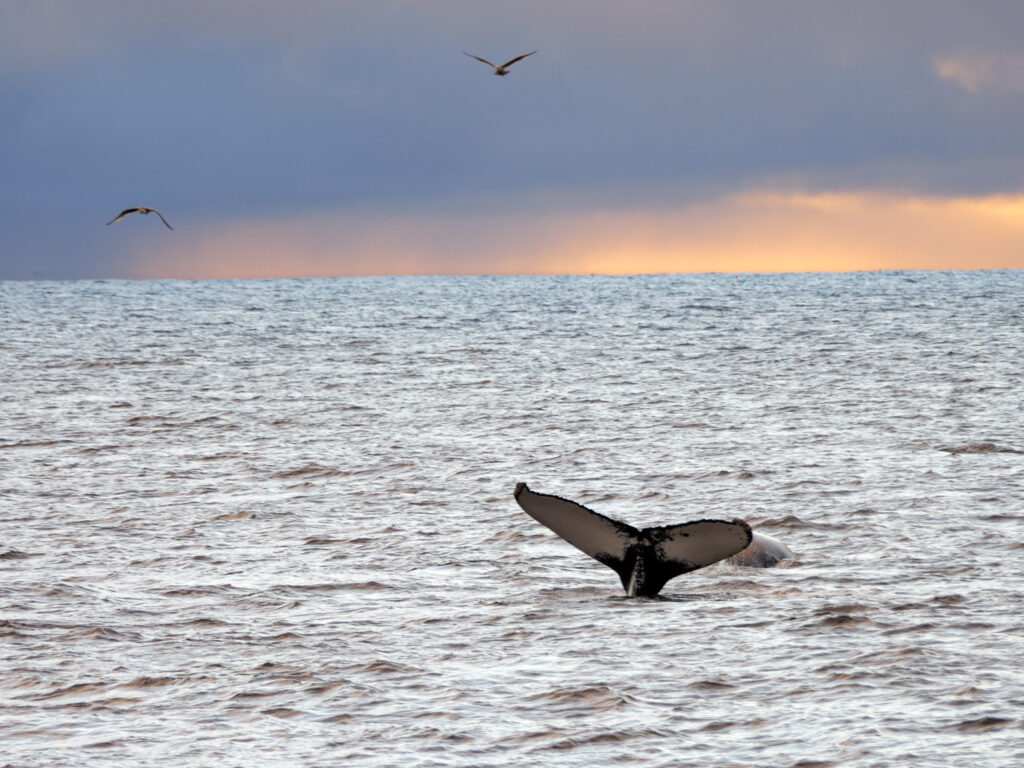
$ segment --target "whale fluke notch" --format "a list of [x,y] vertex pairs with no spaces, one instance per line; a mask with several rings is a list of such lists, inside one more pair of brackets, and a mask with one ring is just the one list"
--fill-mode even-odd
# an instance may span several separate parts
[[685,573],[702,568],[741,552],[751,543],[752,533],[748,524],[741,520],[700,520],[674,525],[638,529],[600,514],[576,502],[556,496],[532,492],[525,483],[517,483],[514,494],[516,501],[526,513],[583,552],[616,571],[628,596],[656,596],[669,580]]

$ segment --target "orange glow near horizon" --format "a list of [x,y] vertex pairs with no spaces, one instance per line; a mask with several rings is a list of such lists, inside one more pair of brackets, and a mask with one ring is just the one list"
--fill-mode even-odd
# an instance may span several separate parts
[[650,273],[859,271],[899,269],[1024,269],[1024,196],[964,198],[912,197],[867,193],[791,194],[766,192],[746,194],[674,209],[628,210],[611,209],[502,217],[321,215],[281,221],[239,221],[210,225],[193,235],[180,238],[154,252],[151,240],[126,262],[126,271],[134,278],[251,278],[446,274],[639,274]]

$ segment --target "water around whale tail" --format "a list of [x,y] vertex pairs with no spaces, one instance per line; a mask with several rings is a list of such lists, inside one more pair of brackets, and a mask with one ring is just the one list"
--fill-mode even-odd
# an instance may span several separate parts
[[750,544],[753,533],[743,520],[701,520],[675,525],[638,529],[600,514],[580,504],[557,496],[532,492],[525,483],[518,483],[514,493],[516,501],[526,513],[583,552],[616,571],[627,593],[632,596],[655,596],[667,581],[677,576],[712,564],[740,552]]

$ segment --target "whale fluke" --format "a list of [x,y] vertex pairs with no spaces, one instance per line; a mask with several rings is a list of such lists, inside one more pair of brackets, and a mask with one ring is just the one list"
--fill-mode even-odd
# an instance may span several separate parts
[[741,520],[700,520],[674,525],[638,529],[600,514],[580,504],[557,496],[532,492],[525,483],[517,483],[514,496],[521,508],[533,518],[585,553],[616,571],[628,596],[651,597],[657,595],[669,580],[683,574],[712,564],[741,552],[751,543],[752,533],[748,524]]

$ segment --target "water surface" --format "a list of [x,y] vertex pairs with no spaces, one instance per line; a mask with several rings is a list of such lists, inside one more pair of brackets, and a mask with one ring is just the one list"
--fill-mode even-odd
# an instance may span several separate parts
[[[1024,761],[1024,592],[1020,578],[1024,549],[1024,273],[522,278],[405,278],[293,281],[0,283],[0,644],[0,763],[15,766],[582,766],[1011,765]],[[799,563],[766,571],[718,565],[670,581],[661,600],[625,599],[616,576],[523,515],[511,497],[518,480],[639,526],[736,515],[791,546]]]

